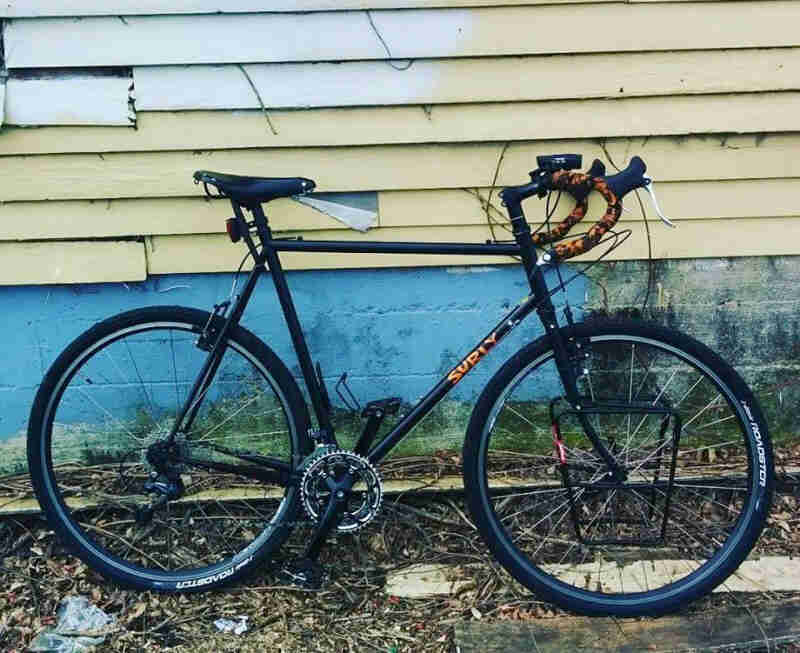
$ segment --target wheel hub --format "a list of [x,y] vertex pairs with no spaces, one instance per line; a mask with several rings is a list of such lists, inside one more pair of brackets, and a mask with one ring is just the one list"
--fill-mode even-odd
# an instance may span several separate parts
[[158,440],[147,447],[145,454],[146,460],[158,473],[172,476],[181,472],[183,468],[181,461],[186,453],[186,445],[174,439],[171,443],[169,440]]

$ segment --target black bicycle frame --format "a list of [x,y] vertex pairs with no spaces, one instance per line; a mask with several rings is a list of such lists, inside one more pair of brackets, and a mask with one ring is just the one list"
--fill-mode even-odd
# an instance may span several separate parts
[[[225,337],[230,328],[238,323],[255,287],[257,278],[268,271],[271,275],[319,426],[319,440],[324,443],[336,444],[330,413],[316,374],[278,254],[282,252],[365,253],[378,254],[407,253],[419,254],[520,256],[532,292],[512,310],[442,379],[417,404],[393,429],[368,451],[367,458],[376,464],[428,414],[433,407],[497,344],[518,324],[535,310],[540,318],[553,350],[555,363],[564,384],[566,399],[576,410],[580,410],[575,373],[564,341],[559,329],[554,306],[530,236],[530,229],[521,210],[518,215],[510,215],[515,242],[457,243],[310,241],[299,238],[274,238],[261,205],[246,207],[254,217],[248,224],[240,205],[232,201],[237,227],[255,262],[242,292],[235,301],[223,327],[212,335],[214,344],[176,421],[173,434],[180,430],[188,432],[199,405],[224,353]],[[581,420],[588,436],[616,479],[621,475],[620,468],[586,420]],[[286,479],[287,466],[264,458],[262,465],[279,469],[281,479]],[[252,233],[254,229],[261,246],[255,244]]]

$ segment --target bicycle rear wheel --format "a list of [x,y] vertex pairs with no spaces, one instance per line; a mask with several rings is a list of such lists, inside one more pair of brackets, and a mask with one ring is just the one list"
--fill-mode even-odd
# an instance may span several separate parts
[[[769,510],[773,481],[772,452],[764,420],[754,397],[738,374],[705,346],[676,331],[641,323],[590,322],[563,329],[578,371],[581,408],[567,404],[549,343],[542,337],[509,359],[485,388],[473,411],[464,447],[464,474],[469,506],[479,530],[497,559],[519,582],[566,609],[590,615],[655,615],[670,611],[711,591],[734,571],[751,550],[762,529]],[[586,434],[588,424],[627,477],[616,482]]]
[[[256,473],[245,473],[246,455],[270,457],[294,469],[310,447],[307,439],[308,413],[298,386],[284,365],[264,343],[241,327],[230,329],[221,363],[204,395],[190,432],[179,433],[172,448],[166,444],[177,414],[209,353],[198,346],[198,337],[210,320],[208,312],[178,307],[152,307],[124,313],[97,324],[71,344],[57,359],[42,382],[33,406],[28,433],[28,460],[36,495],[53,528],[78,556],[99,572],[121,584],[143,590],[182,591],[205,589],[236,579],[285,542],[300,501],[297,487],[266,483]],[[154,469],[168,467],[176,482],[183,485],[180,495],[153,509],[151,518],[141,517],[162,495],[153,489]],[[211,328],[220,329],[223,320],[215,317]],[[203,466],[203,461],[217,463],[216,467]]]

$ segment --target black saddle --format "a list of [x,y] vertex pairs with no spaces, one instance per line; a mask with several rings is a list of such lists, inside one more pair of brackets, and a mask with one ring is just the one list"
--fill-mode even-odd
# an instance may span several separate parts
[[220,194],[244,205],[248,205],[264,203],[277,198],[307,194],[314,190],[316,183],[312,180],[300,177],[286,178],[267,178],[243,176],[220,173],[210,171],[198,170],[193,175],[196,182],[215,186]]

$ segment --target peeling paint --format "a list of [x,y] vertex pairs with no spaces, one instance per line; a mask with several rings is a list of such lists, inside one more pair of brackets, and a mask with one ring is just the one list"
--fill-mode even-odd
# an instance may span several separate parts
[[131,121],[131,111],[129,100],[130,77],[102,76],[65,74],[43,78],[9,78],[6,85],[5,120],[8,124],[27,126],[56,125],[110,125],[129,126]]

